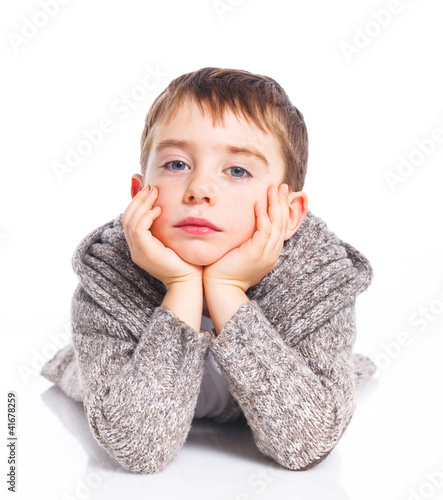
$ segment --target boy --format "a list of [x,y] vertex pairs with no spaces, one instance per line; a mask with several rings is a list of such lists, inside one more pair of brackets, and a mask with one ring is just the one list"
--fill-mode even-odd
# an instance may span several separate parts
[[290,102],[284,90],[271,78],[237,70],[205,68],[174,79],[150,107],[141,141],[141,174],[132,176],[131,203],[121,215],[86,236],[75,251],[72,264],[80,282],[74,294],[71,307],[73,344],[59,351],[42,369],[42,374],[83,405],[94,437],[124,468],[137,473],[161,472],[185,443],[193,418],[211,417],[218,423],[246,418],[259,450],[290,470],[305,470],[321,462],[334,448],[349,423],[355,407],[355,386],[372,375],[375,365],[366,357],[353,354],[356,297],[370,285],[372,269],[365,257],[326,228],[326,224],[307,209],[307,195],[301,191],[306,173],[308,142],[303,116]]

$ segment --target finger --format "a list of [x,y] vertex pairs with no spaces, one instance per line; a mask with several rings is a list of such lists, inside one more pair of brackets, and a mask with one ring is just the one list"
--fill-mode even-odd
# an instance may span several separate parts
[[154,250],[152,243],[155,238],[151,233],[150,228],[154,220],[160,215],[161,209],[160,207],[156,207],[156,208],[148,212],[139,222],[134,231],[134,239],[136,244],[143,254],[148,256],[152,254]]
[[288,184],[282,184],[279,188],[281,195],[280,199],[282,210],[282,217],[283,215],[282,224],[282,234],[283,242],[284,244],[284,239],[286,235],[287,230],[289,221],[289,189]]
[[152,191],[152,187],[149,185],[147,185],[141,190],[133,197],[126,210],[124,216],[125,221],[128,222],[131,218],[138,207],[148,199],[148,197]]
[[[140,194],[137,200],[133,199],[133,204],[127,208],[127,214],[126,211],[122,219],[122,223],[127,226],[133,231],[138,224],[139,224],[140,220],[144,218],[150,210],[152,210],[155,203],[158,197],[158,189],[152,187],[151,191],[146,190],[142,195],[140,191],[137,195]],[[125,219],[123,222],[123,218]]]
[[[161,214],[161,209],[159,206],[152,210],[152,205],[154,204],[158,194],[154,187],[150,193],[146,188],[145,194],[144,192],[133,205],[130,211],[129,206],[122,219],[122,222],[124,226],[125,235],[130,245],[134,245],[136,240],[139,236],[137,233],[138,230],[147,232],[151,226],[153,221]],[[142,193],[140,191],[136,196]]]
[[288,184],[280,184],[278,188],[278,193],[277,202],[278,208],[275,209],[278,212],[278,216],[275,222],[276,222],[277,229],[280,229],[281,235],[284,236],[286,232],[287,228],[289,212],[288,208],[289,206],[288,197],[289,199],[288,190]]
[[257,231],[261,232],[261,233],[269,235],[272,229],[272,224],[270,220],[267,212],[262,203],[256,203],[256,217]]
[[269,239],[269,247],[275,248],[280,242],[280,238],[282,233],[283,225],[283,213],[281,203],[281,197],[279,192],[276,187],[272,185],[268,191],[269,201],[269,209],[268,207],[269,216],[272,226],[272,233]]
[[129,223],[137,209],[141,206],[145,204],[152,198],[155,191],[151,186],[147,185],[135,195],[129,204],[122,218],[122,223],[125,224]]
[[133,232],[136,237],[139,238],[143,237],[145,234],[150,233],[150,229],[154,220],[160,216],[161,211],[161,207],[158,206],[152,209],[146,208],[142,212],[142,207],[134,216],[134,218],[138,217],[134,222]]
[[276,243],[276,248],[277,246],[279,252],[284,244],[284,239],[286,234],[288,223],[289,215],[288,188],[288,184],[280,184],[278,191],[278,200],[280,216],[278,218],[278,222],[276,222],[276,229],[279,233]]
[[269,217],[273,226],[277,225],[277,227],[280,227],[281,219],[282,219],[281,215],[282,215],[281,211],[280,202],[280,194],[275,185],[271,185],[268,191],[268,196],[269,202],[268,209]]
[[164,246],[158,239],[153,236],[150,230],[152,223],[161,213],[161,207],[157,207],[148,212],[144,217],[139,220],[137,225],[133,229],[128,227],[124,234],[129,238],[131,253],[134,261],[143,267],[143,262],[150,261],[154,262],[158,260],[158,253]]
[[265,208],[261,203],[256,203],[255,207],[256,223],[257,229],[250,240],[257,252],[261,254],[266,246],[269,239],[272,233],[272,225]]
[[146,195],[146,191],[149,192],[151,186],[147,185],[134,196],[131,201],[128,205],[122,217],[122,223],[124,227],[126,226],[133,215],[133,214],[140,202],[141,197],[143,197],[143,195]]
[[270,205],[269,210],[272,221],[272,233],[268,239],[266,247],[263,252],[265,258],[271,261],[275,261],[278,257],[284,244],[284,239],[286,234],[289,214],[288,205],[288,196],[286,188],[287,184],[280,184],[276,195],[275,190],[272,189],[270,193]]
[[152,209],[144,207],[142,207],[134,214],[133,218],[129,224],[128,229],[131,238],[144,245],[148,244],[151,240],[152,236],[150,230],[151,226],[155,219],[159,217],[161,213],[161,208],[162,207],[158,206]]

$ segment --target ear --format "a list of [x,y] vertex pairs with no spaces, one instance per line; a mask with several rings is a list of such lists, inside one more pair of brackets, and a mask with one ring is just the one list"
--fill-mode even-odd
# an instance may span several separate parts
[[289,205],[289,213],[288,226],[287,231],[285,236],[285,240],[287,240],[297,231],[301,224],[307,212],[308,208],[308,201],[306,193],[301,191],[297,192],[290,192],[288,197]]
[[144,183],[143,178],[140,174],[134,174],[131,179],[131,196],[133,199],[135,195],[144,187]]

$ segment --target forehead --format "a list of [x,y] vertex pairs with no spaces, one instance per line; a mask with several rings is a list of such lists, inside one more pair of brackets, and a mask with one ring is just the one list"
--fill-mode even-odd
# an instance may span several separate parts
[[207,104],[203,104],[201,108],[192,98],[184,98],[175,109],[166,116],[162,117],[154,126],[153,135],[153,141],[154,149],[166,141],[181,140],[188,141],[194,144],[203,142],[207,147],[212,146],[213,149],[219,149],[225,146],[232,146],[231,150],[235,153],[235,148],[251,148],[268,155],[280,154],[280,145],[276,136],[268,131],[262,131],[250,118],[239,112],[237,116],[230,108],[226,108],[219,118],[215,115]]

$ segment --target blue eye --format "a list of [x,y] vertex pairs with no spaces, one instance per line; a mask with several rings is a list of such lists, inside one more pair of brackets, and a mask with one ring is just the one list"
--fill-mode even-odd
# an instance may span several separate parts
[[252,176],[244,169],[240,167],[236,166],[235,166],[227,169],[227,170],[231,170],[232,169],[236,172],[241,174],[243,172],[247,175],[233,175],[234,178],[244,178]]
[[[168,167],[168,165],[179,164],[183,164],[181,165],[188,166],[185,163],[179,160],[173,160],[163,165],[163,169],[164,168]],[[176,171],[178,171],[173,168],[171,167],[172,170]],[[181,170],[183,169],[178,169]]]
[[[175,171],[183,171],[186,169],[184,168],[189,166],[181,160],[172,160],[162,165],[161,168],[170,170]],[[227,171],[228,170],[232,170],[233,172],[231,176],[238,179],[245,179],[249,177],[252,177],[251,174],[244,169],[238,166],[228,167]],[[183,168],[173,168],[175,166],[181,167]]]

